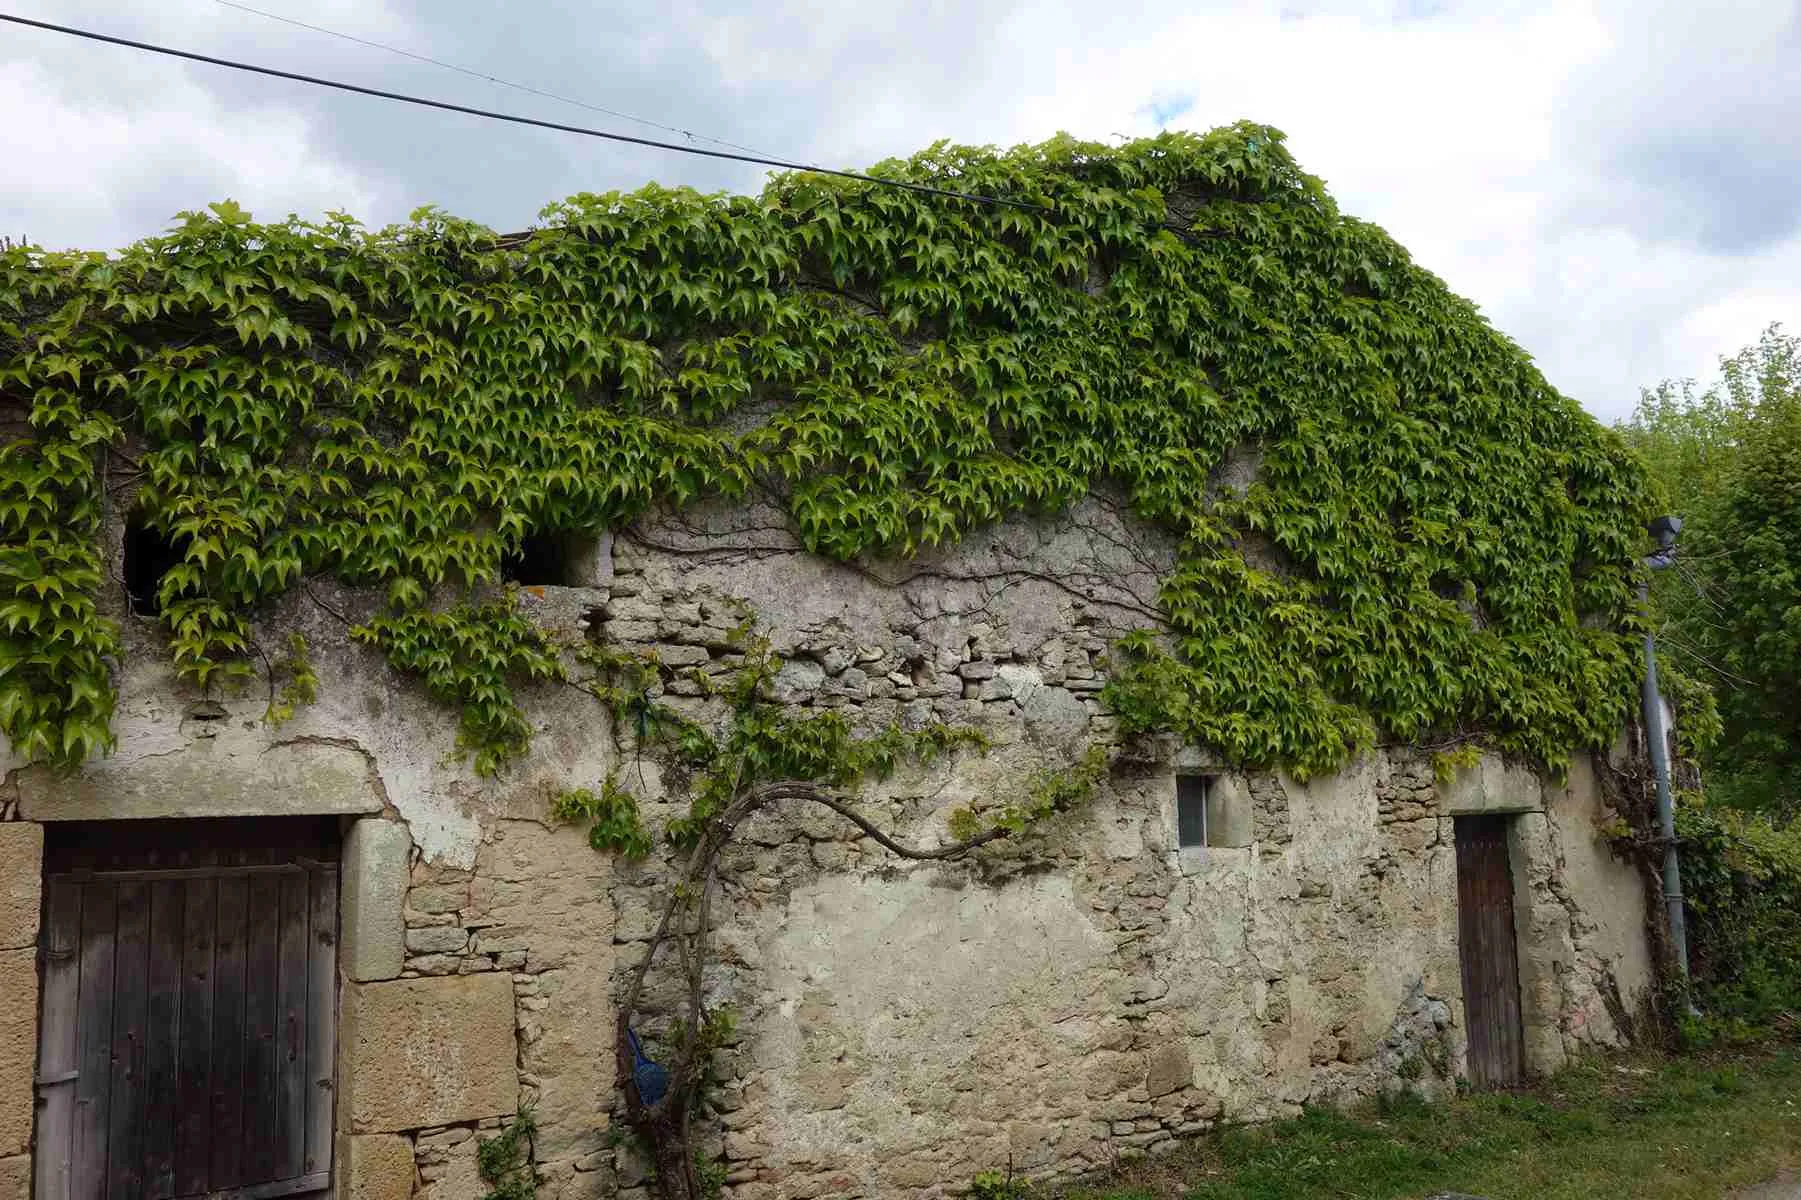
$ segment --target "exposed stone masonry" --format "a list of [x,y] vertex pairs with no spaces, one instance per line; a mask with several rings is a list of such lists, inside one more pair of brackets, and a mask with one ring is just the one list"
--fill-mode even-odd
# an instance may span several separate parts
[[[736,1012],[737,1036],[719,1057],[711,1142],[734,1200],[950,1195],[986,1169],[1064,1178],[1213,1127],[1405,1087],[1442,1092],[1462,1073],[1465,1035],[1457,950],[1454,818],[1503,811],[1511,819],[1528,1065],[1542,1071],[1585,1044],[1617,1042],[1650,981],[1640,882],[1595,830],[1605,816],[1582,759],[1563,783],[1493,759],[1440,785],[1424,751],[1375,750],[1328,779],[1231,770],[1201,748],[1148,739],[1127,747],[1092,803],[960,864],[899,863],[823,808],[792,806],[750,819],[723,861],[708,1001]],[[614,776],[637,795],[653,828],[683,808],[685,791],[587,696],[549,685],[524,697],[537,730],[532,755],[499,780],[479,781],[449,755],[456,721],[345,636],[342,620],[300,595],[278,616],[305,629],[322,682],[320,700],[278,732],[260,724],[263,697],[200,698],[172,679],[152,633],[128,622],[116,757],[68,786],[37,772],[23,806],[15,769],[0,784],[0,882],[38,878],[31,819],[61,819],[104,791],[160,813],[326,812],[359,823],[341,961],[344,1056],[337,1171],[352,1200],[481,1200],[475,1146],[529,1105],[544,1200],[645,1196],[644,1166],[616,1131],[612,1041],[617,983],[646,950],[671,869],[662,856],[622,863],[547,818],[554,793]],[[1094,497],[1058,518],[1009,520],[906,562],[834,564],[804,553],[773,507],[700,507],[603,541],[590,586],[523,589],[521,607],[550,632],[655,653],[673,673],[661,698],[703,720],[721,712],[705,685],[742,665],[733,631],[752,618],[784,659],[773,700],[843,714],[858,726],[978,725],[994,747],[902,772],[855,799],[870,817],[917,845],[943,842],[953,808],[999,806],[1117,731],[1099,702],[1110,644],[1156,620],[1156,591],[1173,549],[1114,502]],[[0,1200],[25,1171],[35,1021],[0,1021]],[[0,892],[0,1012],[34,1010],[37,900]],[[1232,838],[1206,848],[1176,846],[1176,773],[1211,774]],[[654,973],[641,1028],[656,1054],[676,1001]],[[354,618],[379,601],[331,591],[326,602]]]
[[[1451,827],[1426,754],[1401,749],[1375,755],[1342,778],[1299,785],[1274,772],[1235,777],[1250,809],[1249,847],[1175,853],[1172,746],[1146,746],[1127,758],[1089,815],[1052,823],[1029,852],[1008,847],[972,865],[899,864],[828,814],[760,815],[726,861],[718,969],[709,976],[709,999],[738,1013],[742,1039],[722,1057],[720,1152],[737,1198],[935,1194],[1006,1163],[1039,1176],[1073,1175],[1130,1154],[1153,1153],[1223,1120],[1257,1119],[1399,1086],[1444,1089],[1463,1068]],[[1003,603],[980,591],[966,610],[916,601],[903,585],[823,620],[785,620],[787,599],[756,590],[758,555],[660,552],[622,539],[610,595],[592,626],[610,645],[657,652],[664,663],[719,678],[738,666],[727,632],[751,611],[768,620],[776,649],[789,660],[775,687],[781,703],[843,710],[858,724],[976,724],[996,738],[992,754],[891,782],[862,799],[867,811],[919,842],[942,837],[944,813],[957,802],[999,803],[1030,774],[1114,733],[1097,700],[1110,639],[1140,621],[1116,592],[1096,601],[1039,578],[1011,583]],[[665,871],[654,862],[619,871],[618,970],[634,962],[653,926]],[[664,787],[652,763],[624,772],[660,819]],[[676,679],[665,697],[704,717],[703,687]],[[640,1195],[642,1166],[627,1149],[618,1157],[622,1195]],[[1057,945],[1040,969],[1027,946]]]

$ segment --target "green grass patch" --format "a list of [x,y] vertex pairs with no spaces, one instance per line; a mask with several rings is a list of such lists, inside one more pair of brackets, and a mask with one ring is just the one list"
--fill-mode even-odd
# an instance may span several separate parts
[[1164,1157],[1127,1164],[1102,1182],[1057,1193],[1061,1200],[1397,1200],[1453,1190],[1497,1200],[1616,1200],[1712,1199],[1801,1165],[1801,1048],[1786,1046],[1677,1058],[1607,1057],[1581,1063],[1529,1091],[1466,1096],[1435,1105],[1410,1093],[1349,1111],[1313,1109],[1296,1119],[1202,1136]]

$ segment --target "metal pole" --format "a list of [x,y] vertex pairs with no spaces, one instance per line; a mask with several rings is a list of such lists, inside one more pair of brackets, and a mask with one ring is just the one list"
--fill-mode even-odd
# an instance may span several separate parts
[[[1668,748],[1662,698],[1658,686],[1654,635],[1648,623],[1644,637],[1645,672],[1641,692],[1644,727],[1654,772],[1661,837],[1664,843],[1662,882],[1667,918],[1677,971],[1685,988],[1689,979],[1688,952]],[[1671,518],[1661,518],[1652,524],[1652,531],[1659,536],[1659,552],[1645,559],[1645,565],[1653,570],[1669,566],[1673,558],[1675,534],[1681,523]],[[1649,578],[1640,587],[1641,603],[1649,614]]]

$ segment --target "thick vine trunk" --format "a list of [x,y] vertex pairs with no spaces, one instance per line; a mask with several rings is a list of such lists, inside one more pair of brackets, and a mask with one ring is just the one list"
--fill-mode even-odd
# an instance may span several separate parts
[[[665,1200],[703,1200],[692,1135],[694,1111],[707,1076],[709,1049],[702,1038],[705,1021],[703,989],[711,893],[717,860],[743,820],[774,801],[804,799],[831,809],[899,858],[937,862],[960,857],[982,845],[1009,836],[1010,830],[998,826],[965,840],[928,850],[902,845],[824,787],[809,782],[787,781],[756,787],[740,795],[709,821],[672,889],[644,957],[631,973],[619,1014],[615,1040],[617,1068],[625,1096],[627,1121],[643,1140],[652,1157],[658,1194]],[[645,1104],[635,1084],[632,1027],[649,973],[664,943],[674,942],[681,958],[686,987],[686,1009],[669,1064],[669,1092],[654,1104]]]

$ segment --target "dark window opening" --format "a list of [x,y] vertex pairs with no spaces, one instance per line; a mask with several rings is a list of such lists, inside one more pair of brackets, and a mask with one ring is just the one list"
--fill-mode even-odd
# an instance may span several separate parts
[[1211,782],[1210,776],[1185,774],[1176,776],[1178,848],[1204,847],[1208,844],[1207,805]]
[[551,532],[527,534],[515,549],[502,555],[501,575],[504,582],[527,586],[592,586],[596,553],[595,538],[578,533]]
[[129,522],[125,531],[123,550],[123,572],[130,609],[136,615],[154,617],[160,614],[159,585],[167,572],[185,559],[185,545],[135,518]]

